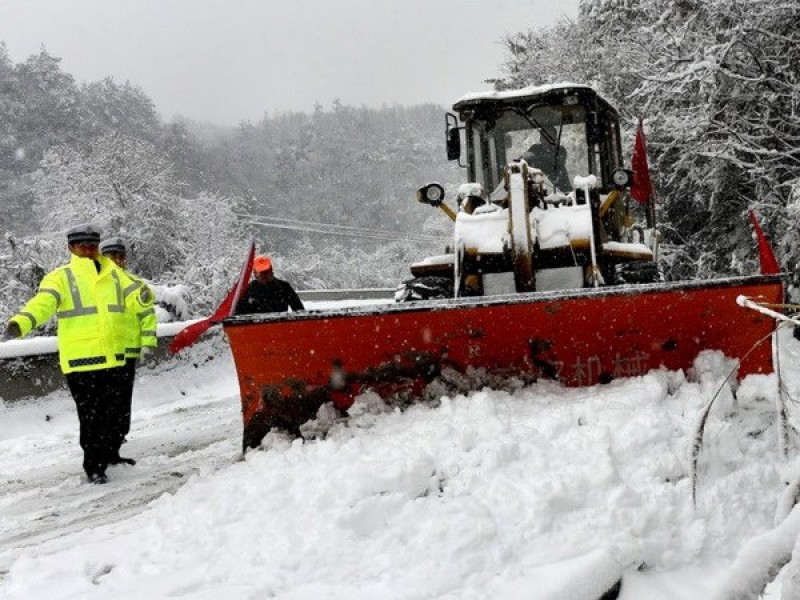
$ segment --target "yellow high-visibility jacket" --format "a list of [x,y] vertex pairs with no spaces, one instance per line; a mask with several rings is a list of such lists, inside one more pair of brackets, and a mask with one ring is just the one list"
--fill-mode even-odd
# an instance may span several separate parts
[[158,342],[156,332],[157,320],[154,305],[155,296],[151,288],[142,280],[128,271],[124,271],[137,287],[134,291],[136,302],[135,312],[128,313],[127,339],[124,351],[126,358],[139,358],[142,347],[156,347]]
[[41,281],[38,293],[10,321],[17,323],[23,336],[34,328],[42,325],[55,315],[58,320],[57,336],[61,369],[65,373],[96,370],[120,366],[125,363],[125,347],[130,335],[131,324],[130,317],[142,309],[138,285],[109,259],[102,256],[96,260],[100,267],[99,273],[93,260],[72,255],[70,262],[48,273]]

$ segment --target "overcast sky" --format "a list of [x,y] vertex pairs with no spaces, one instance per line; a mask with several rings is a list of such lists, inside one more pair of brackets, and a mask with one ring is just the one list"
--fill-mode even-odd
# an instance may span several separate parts
[[467,92],[490,89],[482,80],[498,75],[504,55],[500,41],[504,35],[555,23],[561,16],[576,18],[578,0],[274,0],[0,0],[0,40],[5,42],[12,62],[19,63],[42,47],[62,59],[62,68],[80,81],[93,81],[109,76],[141,86],[167,121],[177,114],[227,125],[261,118],[265,112],[290,111],[310,112],[317,101],[327,108],[335,98],[354,106],[408,105],[427,102],[448,106]]

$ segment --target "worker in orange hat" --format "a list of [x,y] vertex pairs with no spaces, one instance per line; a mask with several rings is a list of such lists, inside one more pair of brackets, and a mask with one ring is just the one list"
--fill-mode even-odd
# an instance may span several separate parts
[[253,264],[254,277],[250,282],[246,290],[237,303],[235,310],[236,315],[270,312],[285,312],[289,310],[296,311],[304,310],[304,305],[291,285],[286,281],[279,279],[274,276],[272,260],[267,256],[262,255],[255,257]]

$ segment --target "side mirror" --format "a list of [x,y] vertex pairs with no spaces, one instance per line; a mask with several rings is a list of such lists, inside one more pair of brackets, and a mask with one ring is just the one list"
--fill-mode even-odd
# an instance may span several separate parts
[[446,143],[447,153],[447,159],[450,161],[455,160],[459,160],[461,155],[461,147],[460,128],[455,127],[448,130]]

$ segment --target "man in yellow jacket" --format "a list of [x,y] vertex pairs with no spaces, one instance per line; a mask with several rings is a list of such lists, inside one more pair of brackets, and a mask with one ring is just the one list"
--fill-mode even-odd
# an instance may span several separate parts
[[42,325],[55,315],[59,321],[57,335],[60,365],[76,405],[80,426],[80,444],[84,453],[83,468],[92,483],[105,483],[107,465],[117,462],[114,433],[116,416],[124,409],[126,388],[125,349],[130,327],[129,316],[141,310],[147,297],[142,298],[144,288],[108,259],[99,254],[100,230],[89,224],[74,227],[66,233],[71,262],[53,270],[42,279],[38,292],[9,322],[3,337],[7,339],[24,336],[34,328]]
[[134,282],[138,282],[143,288],[138,292],[142,307],[137,307],[137,311],[128,315],[127,339],[125,347],[127,385],[126,390],[126,403],[118,418],[114,439],[117,449],[116,457],[121,462],[129,464],[135,464],[134,459],[119,457],[119,449],[130,430],[132,399],[137,363],[142,354],[142,348],[153,348],[157,346],[156,326],[157,322],[154,306],[155,297],[150,287],[142,280],[127,270],[127,249],[123,241],[118,237],[112,237],[103,240],[100,244],[99,249],[100,253],[111,260],[131,278]]

